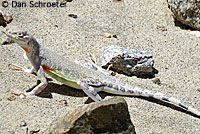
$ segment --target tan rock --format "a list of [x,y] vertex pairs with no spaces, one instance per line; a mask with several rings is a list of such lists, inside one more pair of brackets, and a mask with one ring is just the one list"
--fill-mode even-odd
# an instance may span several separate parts
[[126,134],[124,133],[131,134],[135,134],[135,130],[133,125],[130,119],[130,116],[128,111],[128,107],[126,102],[123,98],[119,97],[118,97],[100,102],[97,102],[86,105],[81,106],[75,109],[74,112],[69,115],[64,115],[66,116],[57,119],[52,122],[49,128],[48,133],[53,134],[100,134],[98,133],[105,134],[117,133]]

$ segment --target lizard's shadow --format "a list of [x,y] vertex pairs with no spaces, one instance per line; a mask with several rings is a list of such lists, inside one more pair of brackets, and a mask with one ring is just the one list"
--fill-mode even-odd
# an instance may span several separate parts
[[172,109],[177,111],[182,112],[184,113],[192,116],[200,119],[200,117],[190,112],[189,112],[182,108],[178,106],[164,101],[152,98],[146,97],[140,97],[136,96],[133,98],[140,98],[149,102],[155,103],[161,105]]
[[55,93],[68,96],[79,97],[86,97],[85,93],[80,90],[67,86],[63,84],[59,84],[53,83],[50,82],[45,89],[45,90],[38,94],[37,96],[44,98],[53,98],[52,93]]
[[[53,98],[52,93],[55,93],[60,94],[65,96],[80,97],[88,97],[88,99],[83,103],[88,104],[93,102],[95,102],[91,99],[82,91],[81,90],[70,87],[63,84],[59,84],[51,82],[49,81],[54,81],[50,78],[47,78],[48,82],[48,84],[46,88],[40,93],[36,95],[36,96],[44,98],[49,98],[49,99]],[[97,93],[102,97],[103,100],[107,95],[108,97],[108,94],[104,92],[99,92],[101,93]],[[39,83],[40,85],[40,80],[38,80],[36,85],[34,86],[28,90],[26,91],[29,92],[35,88]]]
[[[48,84],[46,88],[40,93],[37,95],[38,97],[47,98],[53,98],[52,93],[55,93],[68,96],[77,97],[87,97],[87,95],[81,90],[70,87],[63,84],[59,84],[51,82],[53,80],[49,78],[47,78],[48,80]],[[36,85],[31,88],[28,90],[26,91],[29,92],[34,88],[41,82],[38,80]],[[102,93],[99,93],[102,98],[105,98],[106,94],[105,92],[100,92]],[[91,100],[87,100],[89,101],[85,103],[88,103],[92,102]]]
[[[63,84],[58,84],[50,82],[49,82],[47,86],[44,91],[43,91],[36,96],[38,96],[44,98],[53,98],[52,95],[52,93],[55,93],[68,96],[79,97],[87,97],[87,96],[83,91],[73,88],[70,87]],[[173,104],[156,99],[147,97],[133,96],[127,96],[130,97],[135,98],[139,98],[147,101],[150,102],[158,104],[172,109],[178,111],[185,113],[197,118],[200,118],[196,115],[187,111],[180,107]],[[101,92],[99,93],[103,100],[106,96],[118,96],[116,95],[115,95],[103,92]],[[93,102],[91,99],[88,99],[85,103],[87,104]],[[32,90],[35,86],[28,90],[28,91]],[[39,84],[39,81],[38,82]]]

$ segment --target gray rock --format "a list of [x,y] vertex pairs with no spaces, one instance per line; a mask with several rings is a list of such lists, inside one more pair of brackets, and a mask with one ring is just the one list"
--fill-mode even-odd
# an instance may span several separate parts
[[148,53],[149,52],[139,50],[139,49],[120,46],[112,45],[110,46],[104,50],[100,58],[101,65],[102,67],[107,69],[108,68],[111,70],[131,76],[134,75],[141,77],[146,76],[153,75],[154,68],[153,70],[154,60],[152,54]]
[[119,97],[114,98],[110,99],[100,102],[97,102],[86,105],[80,106],[73,111],[70,115],[66,115],[53,121],[50,126],[47,133],[50,134],[103,134],[135,134],[135,129],[130,119],[130,116],[128,111],[128,107],[126,102],[123,98]]
[[200,30],[200,0],[168,0],[169,7],[173,13],[174,18],[181,22],[181,23],[189,26],[195,29],[196,29]]

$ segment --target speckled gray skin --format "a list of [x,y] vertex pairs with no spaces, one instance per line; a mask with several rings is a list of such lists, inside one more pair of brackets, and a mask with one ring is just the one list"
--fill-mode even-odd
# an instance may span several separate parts
[[35,71],[42,82],[37,86],[30,92],[26,93],[26,95],[34,95],[39,93],[45,88],[47,84],[45,76],[44,71],[51,76],[62,83],[67,85],[78,89],[82,89],[86,94],[96,101],[101,101],[101,97],[96,92],[103,91],[114,94],[138,96],[149,97],[169,102],[178,105],[188,111],[200,117],[200,112],[193,108],[186,105],[177,99],[172,97],[168,97],[163,94],[159,93],[154,93],[148,90],[124,83],[110,76],[104,74],[98,71],[81,66],[77,63],[73,62],[68,59],[58,55],[51,51],[39,45],[35,38],[25,30],[18,27],[14,27],[8,30],[1,28],[1,31],[9,37],[12,40],[21,46],[26,52],[26,54],[31,63],[33,67],[30,72],[26,70],[23,71],[31,73]]

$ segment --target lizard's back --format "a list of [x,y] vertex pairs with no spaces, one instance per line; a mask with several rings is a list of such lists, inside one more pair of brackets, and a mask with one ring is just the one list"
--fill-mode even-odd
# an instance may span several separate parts
[[73,62],[67,58],[61,56],[45,48],[41,47],[40,50],[41,65],[45,65],[58,72],[59,72],[65,76],[70,77],[70,78],[78,80],[88,78],[92,78],[97,79],[101,81],[103,81],[107,79],[113,79],[114,82],[114,78],[108,78],[111,76],[106,76],[99,72],[92,69],[87,68],[80,65],[74,62]]

